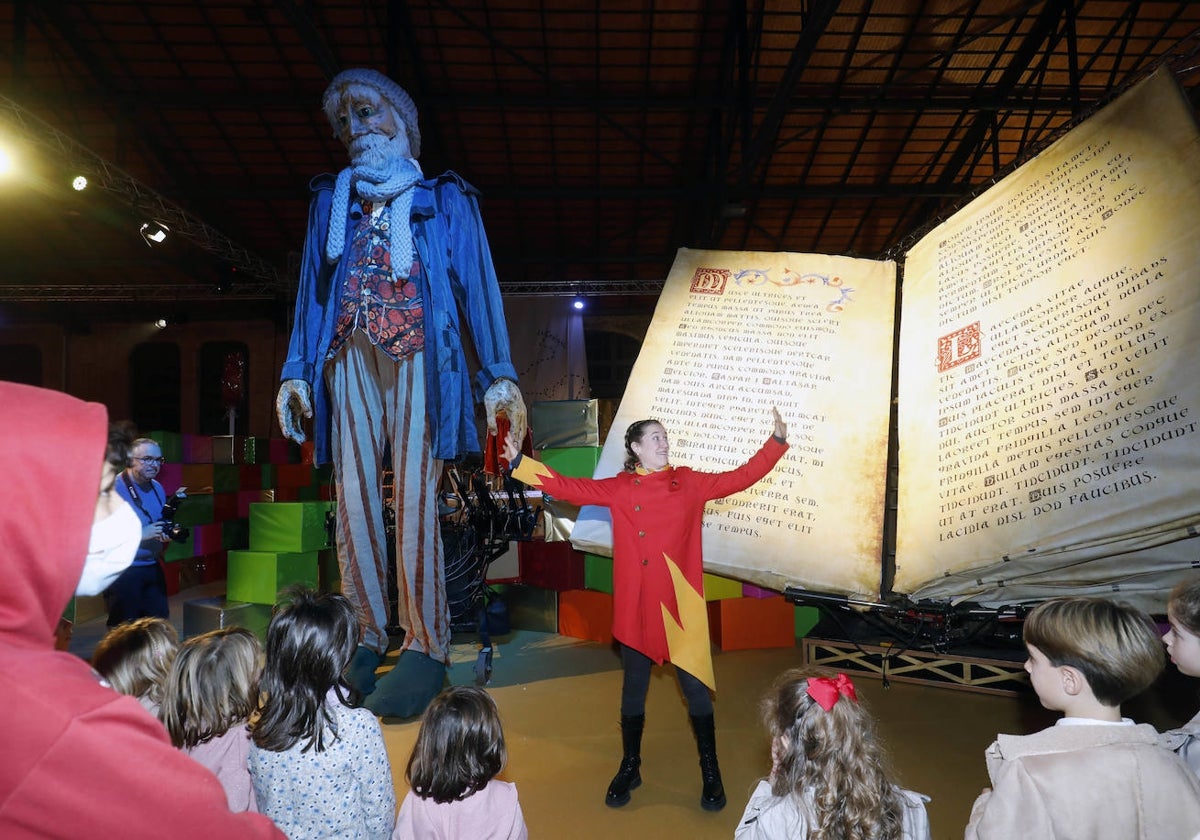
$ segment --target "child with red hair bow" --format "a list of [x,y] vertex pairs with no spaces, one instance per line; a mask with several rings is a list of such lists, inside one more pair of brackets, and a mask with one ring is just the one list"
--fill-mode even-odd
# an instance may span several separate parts
[[859,702],[852,680],[842,673],[831,676],[816,670],[791,669],[780,676],[761,703],[763,721],[771,737],[772,770],[768,778],[758,782],[735,832],[737,840],[788,838],[836,840],[930,840],[930,830],[924,804],[929,798],[897,786],[869,714]]

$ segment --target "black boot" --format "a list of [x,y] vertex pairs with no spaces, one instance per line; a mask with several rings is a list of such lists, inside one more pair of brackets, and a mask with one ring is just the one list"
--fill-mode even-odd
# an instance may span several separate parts
[[610,807],[622,807],[630,801],[630,791],[641,785],[640,766],[640,749],[645,719],[644,715],[621,716],[621,726],[623,746],[623,758],[618,771],[612,780],[606,793],[605,804]]
[[700,803],[703,809],[709,811],[718,811],[724,808],[726,799],[717,759],[714,716],[710,714],[705,716],[689,716],[697,741],[703,785]]

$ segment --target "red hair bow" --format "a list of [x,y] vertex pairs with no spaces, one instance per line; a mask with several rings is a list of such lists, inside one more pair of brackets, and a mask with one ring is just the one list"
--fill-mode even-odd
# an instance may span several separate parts
[[838,673],[835,678],[821,677],[813,677],[808,679],[806,693],[826,711],[830,711],[841,695],[857,703],[856,691],[852,682],[844,673]]

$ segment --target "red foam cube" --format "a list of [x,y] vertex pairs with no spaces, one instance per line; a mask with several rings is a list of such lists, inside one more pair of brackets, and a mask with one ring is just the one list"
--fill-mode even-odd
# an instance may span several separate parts
[[613,641],[612,633],[613,613],[613,596],[608,593],[592,590],[581,590],[560,591],[558,602],[558,631],[561,635],[609,644]]
[[575,589],[583,589],[585,585],[585,565],[583,553],[574,549],[569,542],[561,541],[552,542],[532,541],[518,542],[518,552],[521,582],[528,585],[560,592]]
[[769,598],[731,598],[708,603],[711,640],[723,651],[751,649],[790,647],[796,645],[794,606],[780,595]]

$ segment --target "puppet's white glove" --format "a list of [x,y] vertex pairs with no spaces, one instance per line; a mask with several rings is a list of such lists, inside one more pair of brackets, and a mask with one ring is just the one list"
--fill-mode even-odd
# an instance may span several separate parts
[[486,414],[488,431],[493,434],[497,434],[496,417],[498,412],[503,412],[509,420],[511,435],[519,447],[525,436],[527,425],[527,415],[525,403],[516,383],[508,379],[496,379],[484,394],[484,403]]
[[280,427],[285,437],[299,444],[305,443],[306,437],[301,425],[301,419],[310,419],[313,414],[310,388],[306,380],[296,379],[282,381],[276,402],[276,410]]

